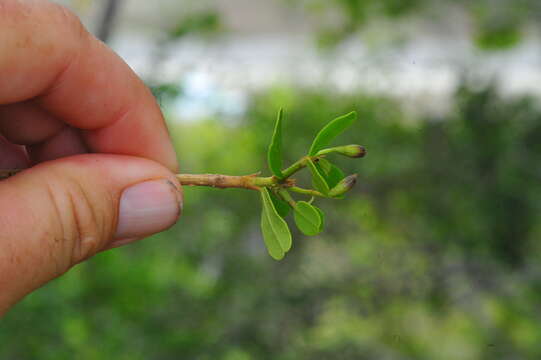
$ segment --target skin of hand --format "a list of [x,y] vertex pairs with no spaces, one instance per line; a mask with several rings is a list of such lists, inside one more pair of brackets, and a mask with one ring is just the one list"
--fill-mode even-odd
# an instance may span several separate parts
[[173,174],[177,171],[177,159],[158,105],[147,87],[117,55],[85,30],[78,18],[65,8],[44,0],[0,0],[0,169],[25,168],[23,172],[0,182],[0,316],[29,293],[100,251],[123,245],[168,228],[176,222],[182,210],[182,194],[180,185]]

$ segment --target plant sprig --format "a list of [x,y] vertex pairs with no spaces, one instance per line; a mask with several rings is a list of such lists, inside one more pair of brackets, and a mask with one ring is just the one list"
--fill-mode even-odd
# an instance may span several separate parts
[[[318,235],[324,228],[324,214],[321,209],[312,204],[314,197],[333,198],[340,198],[355,185],[357,174],[347,176],[335,165],[326,158],[329,154],[335,153],[351,157],[363,157],[366,153],[365,148],[359,145],[349,145],[326,148],[333,140],[355,122],[358,114],[352,112],[337,118],[328,123],[316,136],[307,155],[301,158],[290,166],[282,170],[282,132],[283,110],[280,109],[267,155],[269,168],[273,174],[269,185],[260,186],[262,202],[261,226],[263,237],[269,253],[275,260],[281,260],[291,248],[291,234],[284,218],[292,209],[295,224],[302,233],[308,236]],[[304,168],[308,168],[311,174],[313,189],[307,189],[296,186],[296,181],[290,177]],[[313,197],[310,201],[295,201],[289,192],[299,193]]]
[[[185,186],[207,186],[219,188],[242,188],[260,191],[262,204],[261,223],[261,229],[264,242],[271,257],[280,261],[292,247],[292,237],[288,225],[284,219],[292,210],[295,224],[304,235],[311,236],[317,235],[324,229],[324,212],[313,204],[315,197],[340,199],[355,185],[357,174],[346,176],[342,170],[328,160],[327,156],[334,153],[356,158],[364,157],[366,153],[365,148],[359,145],[348,145],[326,148],[333,140],[355,122],[358,114],[352,112],[337,118],[328,123],[316,136],[307,155],[302,157],[287,168],[283,169],[282,150],[283,145],[282,132],[283,110],[280,108],[267,154],[268,166],[273,175],[268,177],[259,177],[259,173],[242,176],[234,176],[218,174],[176,174],[180,183]],[[311,174],[313,189],[309,189],[298,187],[295,180],[292,176],[307,167]],[[0,170],[0,179],[8,178],[22,170]],[[289,192],[311,196],[311,201],[296,201]]]

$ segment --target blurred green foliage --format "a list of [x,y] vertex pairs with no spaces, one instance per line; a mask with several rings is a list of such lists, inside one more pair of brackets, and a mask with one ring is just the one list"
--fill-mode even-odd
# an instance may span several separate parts
[[222,28],[219,15],[216,11],[209,10],[192,13],[180,20],[170,33],[170,38],[177,40],[187,36],[200,35],[207,36],[216,34]]
[[178,225],[169,231],[130,246],[102,253],[26,298],[3,319],[0,329],[0,359],[213,359],[236,360],[261,359],[533,359],[541,357],[541,258],[541,170],[541,110],[537,102],[529,98],[501,99],[493,85],[481,90],[463,86],[456,92],[454,110],[444,118],[418,118],[405,114],[394,100],[361,94],[344,95],[329,91],[276,88],[255,95],[246,116],[234,125],[214,119],[193,123],[169,123],[184,172],[249,173],[266,167],[265,155],[278,107],[287,109],[284,142],[289,162],[306,152],[317,129],[336,116],[356,109],[360,119],[342,139],[344,143],[357,142],[367,146],[369,156],[359,161],[335,159],[347,173],[359,172],[359,184],[345,200],[320,202],[327,214],[325,231],[317,237],[305,237],[297,232],[294,247],[281,263],[268,257],[259,232],[259,194],[243,190],[185,189],[185,212]]
[[287,2],[300,4],[316,16],[319,27],[319,44],[326,48],[334,48],[343,41],[357,35],[359,30],[376,21],[388,18],[394,21],[415,17],[440,21],[448,16],[453,11],[465,14],[472,26],[474,43],[483,50],[495,50],[508,49],[518,44],[522,39],[524,31],[527,25],[537,25],[541,8],[541,3],[537,0],[478,0],[474,1],[466,0],[287,0]]

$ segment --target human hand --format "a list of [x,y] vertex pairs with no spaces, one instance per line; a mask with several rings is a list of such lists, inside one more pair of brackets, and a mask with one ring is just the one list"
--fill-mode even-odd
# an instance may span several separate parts
[[0,169],[29,168],[15,176],[0,182],[0,315],[25,295],[65,272],[76,264],[103,250],[122,245],[168,228],[177,220],[182,208],[181,188],[174,175],[177,170],[177,161],[160,110],[148,89],[122,60],[85,30],[77,18],[66,9],[47,1],[31,0],[1,0],[0,7]]

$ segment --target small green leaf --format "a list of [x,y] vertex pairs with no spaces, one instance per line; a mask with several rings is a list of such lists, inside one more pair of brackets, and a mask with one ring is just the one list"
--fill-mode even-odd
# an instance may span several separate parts
[[291,207],[288,203],[278,196],[272,192],[269,192],[270,196],[271,199],[278,214],[282,217],[284,217],[288,215],[291,209]]
[[265,245],[270,256],[276,260],[280,260],[284,257],[285,253],[282,248],[269,222],[267,213],[264,205],[261,216],[261,229]]
[[287,224],[282,217],[278,214],[270,197],[270,191],[265,187],[261,192],[263,206],[264,210],[262,215],[267,218],[268,224],[266,224],[262,219],[262,231],[264,223],[267,228],[265,232],[263,232],[264,238],[270,253],[273,257],[269,243],[274,250],[276,241],[284,253],[290,250],[292,243],[291,233],[290,232]]
[[282,166],[282,127],[283,109],[280,109],[278,113],[277,119],[275,125],[274,131],[268,151],[267,155],[268,159],[268,165],[273,174],[279,178],[283,178],[283,174],[281,170]]
[[295,222],[297,226],[305,235],[312,236],[317,234],[320,232],[321,224],[322,220],[320,214],[316,208],[307,202],[303,201],[298,201],[294,209],[294,216]]
[[324,228],[325,216],[322,210],[319,208],[315,206],[313,206],[318,212],[320,216],[321,221],[319,229],[319,231],[320,233],[323,229]]
[[317,163],[315,163],[316,166],[325,179],[329,187],[332,188],[338,184],[341,180],[345,178],[344,172],[339,168],[325,159],[321,158]]
[[357,117],[357,113],[354,111],[347,114],[337,118],[333,120],[324,127],[317,135],[310,149],[309,154],[310,156],[314,156],[318,151],[323,149],[326,146],[337,136],[341,133],[355,121]]
[[315,188],[316,189],[325,195],[329,192],[329,187],[324,177],[314,163],[310,160],[308,162],[308,166],[311,172],[312,176],[312,182]]
[[326,173],[330,170],[332,165],[330,161],[329,161],[324,158],[320,158],[318,162],[316,164]]
[[345,174],[344,173],[341,169],[334,165],[332,165],[331,169],[327,174],[327,181],[330,188],[334,187],[337,184],[343,179],[345,178]]

